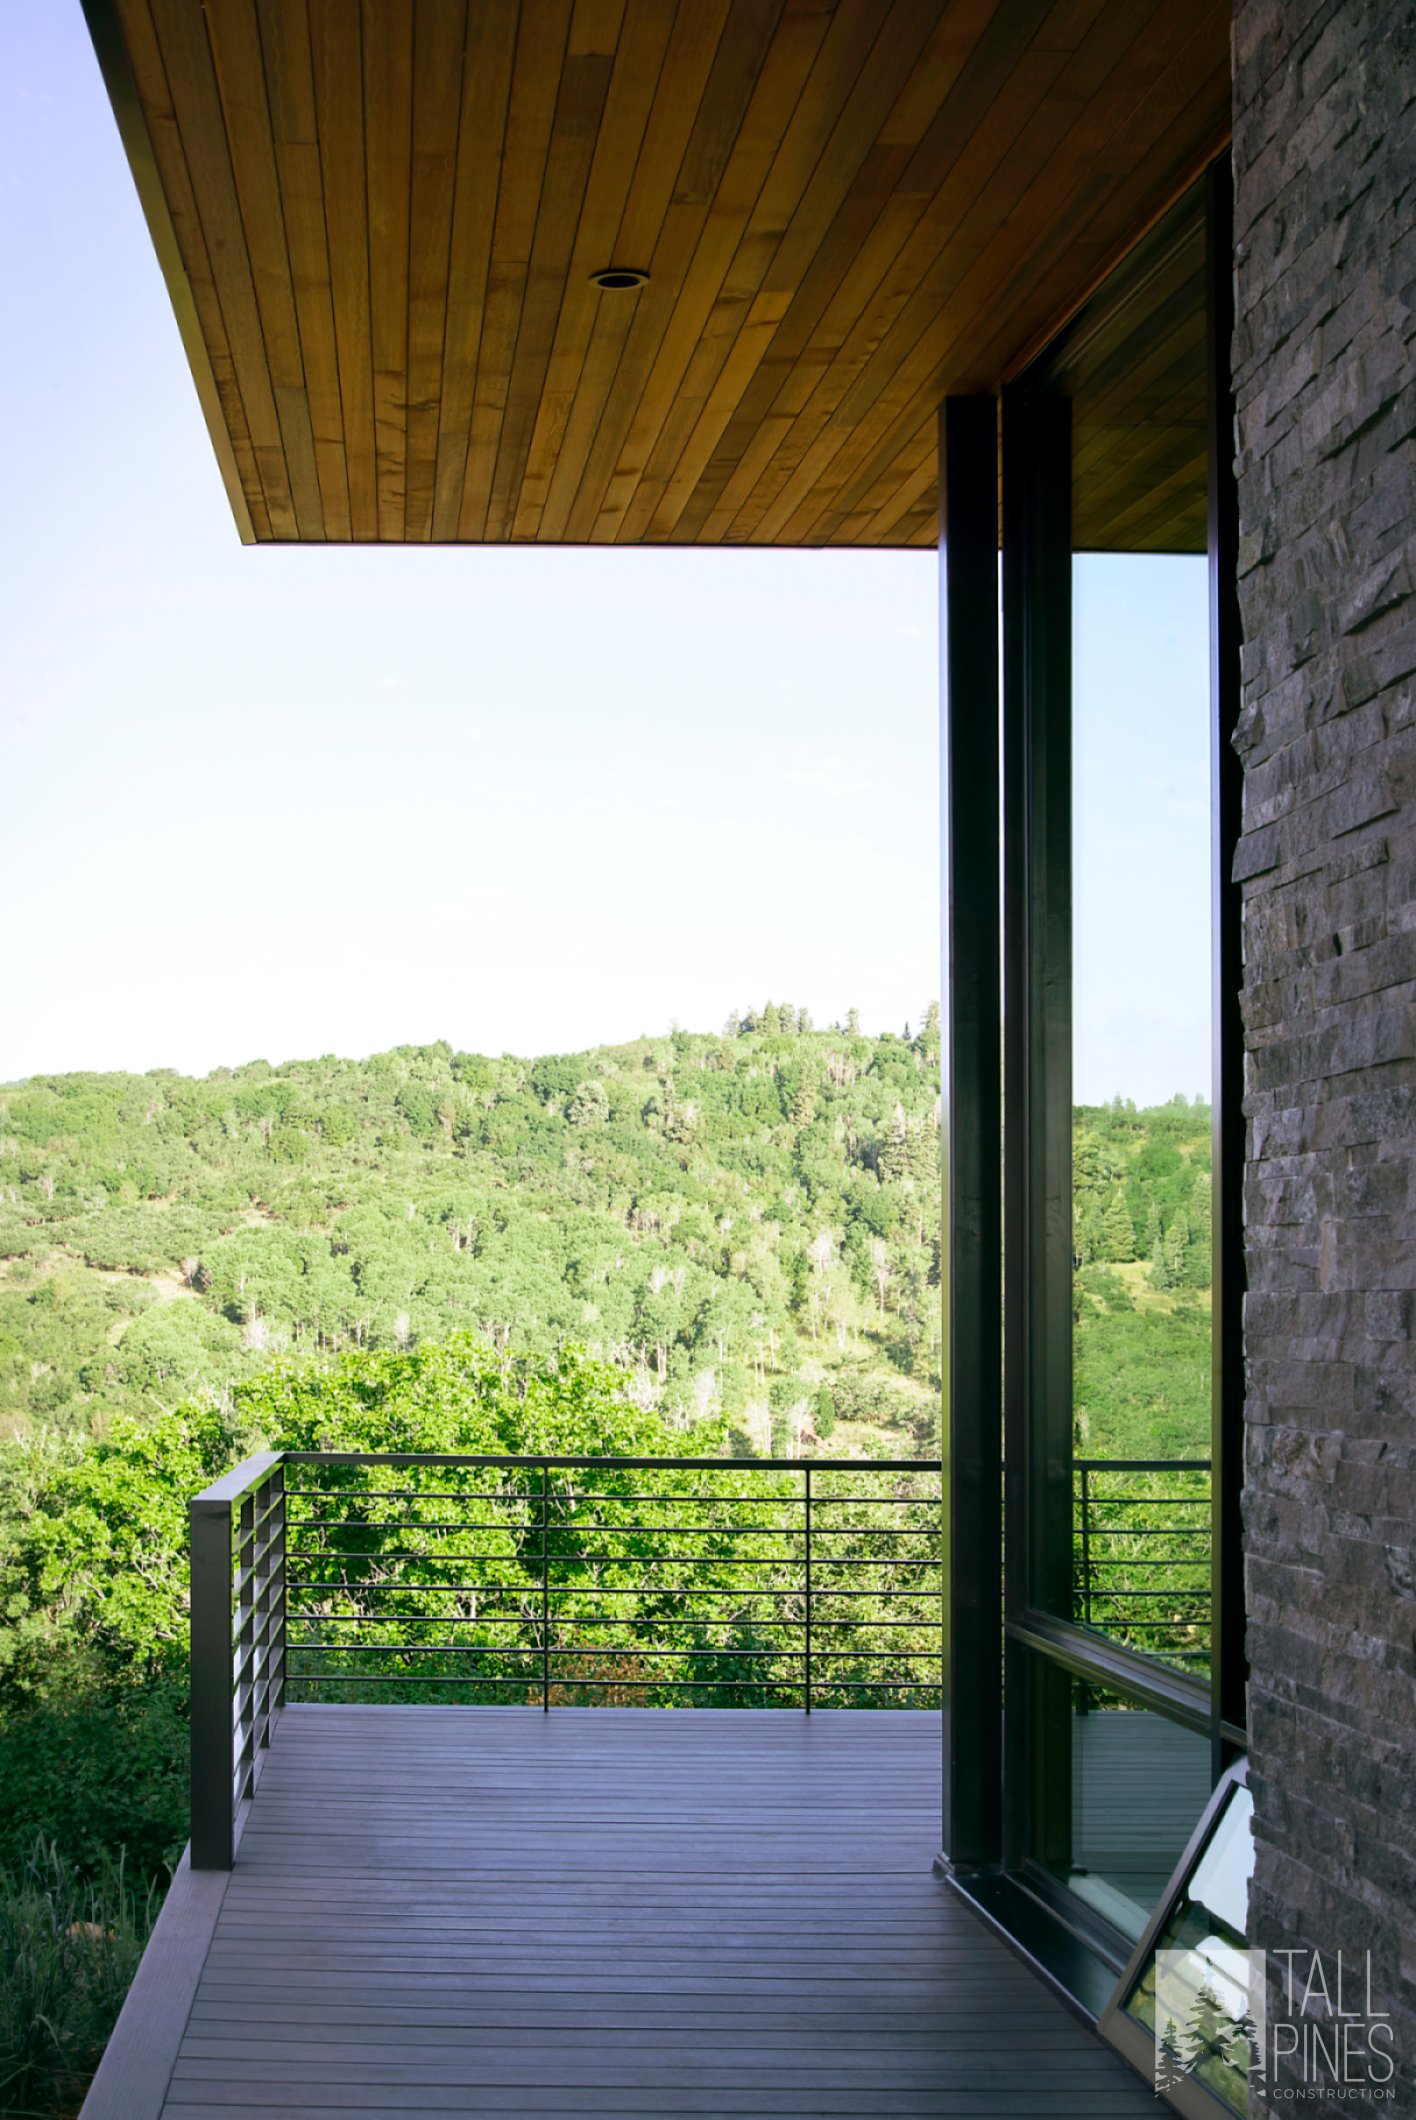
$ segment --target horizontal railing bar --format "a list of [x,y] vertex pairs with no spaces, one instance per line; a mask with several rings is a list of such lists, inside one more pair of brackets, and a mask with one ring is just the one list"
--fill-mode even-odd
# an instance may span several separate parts
[[[1192,1540],[1203,1538],[1206,1534],[1191,1527],[1158,1527],[1154,1529],[1143,1529],[1121,1526],[1092,1526],[1088,1527],[1091,1536],[1107,1535],[1118,1537],[1131,1537],[1147,1542],[1158,1539],[1183,1539]],[[1081,1526],[1077,1525],[1073,1528],[1080,1532]]]
[[[495,1616],[450,1614],[432,1615],[401,1614],[377,1619],[365,1614],[290,1614],[292,1628],[318,1617],[320,1625],[451,1627],[485,1626],[510,1627],[530,1624],[530,1615]],[[942,1626],[942,1620],[923,1618],[897,1620],[875,1619],[820,1619],[813,1614],[813,1632],[844,1629],[873,1632],[884,1629],[935,1631]],[[595,1627],[636,1624],[621,1618],[596,1619],[587,1615],[552,1615],[571,1620],[578,1626]],[[670,1624],[683,1628],[721,1626],[727,1622],[716,1618],[694,1619],[686,1616],[674,1618]],[[757,1620],[754,1624],[796,1629],[802,1625],[801,1619]],[[309,1647],[310,1643],[290,1642],[291,1649]],[[379,1645],[398,1648],[398,1643]]]
[[[1188,1508],[1194,1510],[1210,1510],[1211,1496],[1165,1496],[1145,1494],[1135,1495],[1104,1495],[1091,1491],[1087,1498],[1087,1513],[1090,1521],[1096,1524],[1100,1510],[1129,1511],[1141,1508],[1176,1510]],[[1080,1524],[1082,1512],[1079,1507],[1076,1521]],[[1139,1527],[1143,1532],[1148,1527]]]
[[[524,1488],[508,1487],[492,1490],[452,1489],[448,1490],[420,1489],[383,1489],[351,1484],[331,1487],[286,1488],[288,1500],[346,1501],[350,1499],[438,1501],[490,1501],[507,1503],[540,1503],[540,1485]],[[528,1468],[539,1473],[539,1465]]]
[[522,1549],[502,1555],[476,1549],[447,1551],[437,1550],[384,1548],[358,1549],[292,1547],[286,1550],[289,1562],[320,1560],[356,1561],[373,1560],[453,1561],[484,1559],[506,1559],[520,1562],[543,1557],[538,1549]]
[[1209,1473],[1213,1466],[1209,1458],[1189,1459],[1137,1458],[1073,1458],[1073,1471],[1100,1472],[1182,1472]]
[[[671,1647],[663,1648],[637,1643],[610,1647],[538,1648],[524,1652],[549,1656],[551,1661],[580,1658],[680,1658],[702,1660],[768,1660],[791,1663],[804,1663],[805,1650],[751,1649],[727,1645],[700,1649]],[[374,1655],[389,1657],[414,1656],[439,1656],[453,1658],[478,1658],[506,1653],[494,1647],[463,1647],[441,1644],[370,1645],[311,1644],[300,1653],[312,1654],[327,1652],[341,1656]],[[914,1661],[927,1657],[930,1652],[923,1651],[901,1660]],[[297,1682],[307,1674],[292,1674]],[[860,1652],[877,1656],[879,1652]]]
[[[638,1680],[618,1676],[601,1679],[563,1674],[552,1682],[562,1687],[578,1686],[600,1690],[687,1690],[783,1692],[799,1699],[801,1679],[692,1680],[657,1677]],[[356,1688],[379,1685],[420,1686],[525,1685],[525,1680],[512,1675],[504,1679],[469,1680],[448,1676],[397,1675],[384,1677],[373,1674],[327,1674],[301,1677],[300,1685],[340,1685]],[[942,1681],[914,1680],[866,1682],[848,1679],[821,1680],[820,1688],[856,1692],[936,1692]],[[819,1688],[813,1679],[813,1695]]]
[[1187,1568],[1204,1570],[1208,1568],[1209,1556],[1188,1557],[1181,1555],[1162,1556],[1155,1558],[1144,1556],[1108,1555],[1092,1558],[1091,1567],[1093,1571],[1099,1567],[1133,1570],[1180,1569]]
[[941,1459],[869,1459],[733,1458],[698,1456],[640,1456],[286,1451],[269,1462],[336,1466],[379,1465],[505,1467],[516,1466],[614,1471],[643,1470],[704,1470],[753,1476],[764,1471],[785,1471],[803,1475],[807,1469],[851,1476],[887,1472],[926,1474],[941,1472]]
[[482,1583],[446,1582],[412,1583],[401,1580],[378,1582],[368,1581],[349,1583],[343,1581],[308,1578],[289,1578],[286,1591],[331,1591],[348,1595],[411,1594],[441,1591],[462,1594],[488,1594],[498,1591],[539,1591],[540,1580],[538,1576],[505,1583]]

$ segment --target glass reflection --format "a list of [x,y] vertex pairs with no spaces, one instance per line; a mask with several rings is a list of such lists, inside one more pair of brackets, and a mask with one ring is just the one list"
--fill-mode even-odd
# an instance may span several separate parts
[[1172,1877],[1212,1791],[1209,1739],[1154,1713],[1103,1694],[1079,1679],[1063,1680],[1064,1694],[1054,1677],[1043,1677],[1038,1695],[1052,1723],[1042,1732],[1046,1791],[1038,1852],[1073,1894],[1131,1943],[1138,1941]]
[[1073,1616],[1142,1651],[1203,1673],[1208,1661],[1211,1237],[1209,728],[1206,561],[1196,555],[1079,554],[1074,561],[1073,856],[1073,1413],[1076,1580]]

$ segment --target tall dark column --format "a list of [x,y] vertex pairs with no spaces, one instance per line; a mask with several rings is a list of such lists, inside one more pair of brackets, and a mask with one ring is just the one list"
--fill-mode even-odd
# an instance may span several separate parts
[[1001,1851],[1002,1700],[1001,1677],[1002,1575],[1000,922],[997,404],[991,396],[950,398],[939,418],[941,655],[943,703],[945,898],[947,907],[946,1240],[945,1300],[949,1371],[944,1439],[946,1568],[943,1850],[956,1871],[995,1866]]
[[[1072,1562],[1071,885],[1071,406],[1060,396],[1035,397],[1016,385],[1003,396],[1003,668],[1005,1126],[1005,1417],[1007,1478],[1007,1617],[1020,1622],[1031,1610],[1069,1618]],[[1009,1645],[1005,1865],[1017,1868],[1027,1851],[1065,1862],[1070,1831],[1069,1742],[1071,1680],[1053,1664],[1031,1672],[1024,1651]]]

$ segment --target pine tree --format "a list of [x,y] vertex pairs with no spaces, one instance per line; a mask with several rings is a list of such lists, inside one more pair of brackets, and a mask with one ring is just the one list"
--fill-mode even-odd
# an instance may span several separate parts
[[799,1077],[792,1104],[792,1125],[799,1131],[809,1125],[816,1115],[818,1100],[818,1087],[815,1069],[809,1064],[805,1064]]
[[847,1035],[858,1037],[861,1033],[861,1020],[859,1011],[852,1007],[848,1012],[846,1024]]
[[1109,1262],[1122,1263],[1133,1260],[1135,1256],[1135,1231],[1123,1192],[1118,1188],[1114,1192],[1102,1218],[1098,1238],[1098,1249],[1101,1256]]
[[1155,2076],[1155,2088],[1157,2092],[1175,2090],[1183,2084],[1187,2071],[1181,2049],[1178,2029],[1173,2017],[1169,2017],[1156,2051]]
[[1191,2073],[1206,2060],[1224,2056],[1236,2026],[1207,1977],[1198,1990],[1187,2020],[1185,2039],[1185,2063]]
[[779,1035],[781,1030],[781,1016],[777,1005],[769,999],[762,1013],[761,1028],[765,1035]]

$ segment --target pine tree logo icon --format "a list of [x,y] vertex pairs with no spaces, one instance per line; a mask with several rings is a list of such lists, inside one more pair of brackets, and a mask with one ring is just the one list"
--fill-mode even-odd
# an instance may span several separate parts
[[1264,2075],[1263,1952],[1228,1948],[1221,1962],[1213,1962],[1200,1950],[1162,1950],[1156,1954],[1154,2080],[1157,2094],[1178,2090],[1190,2076],[1197,2076],[1215,2089],[1235,2080]]

